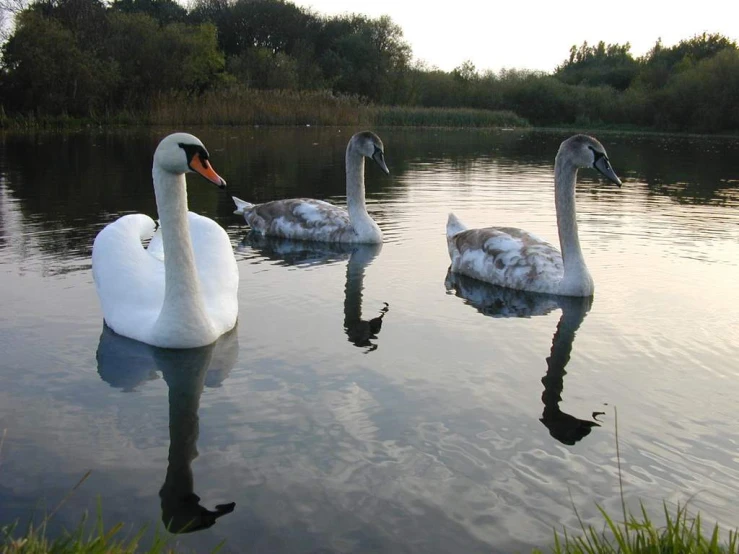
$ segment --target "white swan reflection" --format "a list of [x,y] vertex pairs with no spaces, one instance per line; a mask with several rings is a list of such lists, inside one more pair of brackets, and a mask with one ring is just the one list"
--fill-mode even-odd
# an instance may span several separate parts
[[194,491],[194,481],[191,463],[198,456],[197,445],[199,430],[199,402],[204,386],[217,387],[227,378],[238,357],[238,334],[236,328],[223,335],[213,344],[204,347],[189,349],[162,349],[115,334],[109,327],[104,326],[97,351],[98,372],[102,379],[115,388],[132,391],[141,384],[156,378],[160,371],[168,386],[170,443],[166,478],[159,492],[161,500],[162,521],[171,533],[187,533],[209,528],[215,524],[217,519],[233,511],[236,505],[232,502],[216,505],[212,512],[200,504],[200,498]]
[[592,304],[593,297],[573,297],[549,295],[516,290],[492,285],[450,271],[446,275],[445,285],[448,291],[452,291],[484,315],[492,317],[528,317],[546,315],[557,309],[562,312],[554,335],[550,354],[546,359],[547,371],[542,380],[544,388],[541,398],[544,408],[540,420],[548,429],[551,436],[565,445],[572,445],[589,435],[593,427],[601,426],[595,418],[603,412],[593,412],[592,419],[581,419],[562,411],[559,407],[564,386],[565,367],[569,361],[576,333],[590,309]]
[[362,310],[365,270],[379,254],[382,249],[382,244],[364,244],[328,243],[313,241],[300,241],[267,236],[249,231],[236,250],[254,249],[263,257],[293,266],[311,266],[332,263],[347,259],[347,268],[344,301],[344,330],[349,342],[368,353],[378,348],[377,339],[382,327],[384,317],[389,310],[389,304],[385,302],[379,310],[378,315],[370,319],[363,319]]

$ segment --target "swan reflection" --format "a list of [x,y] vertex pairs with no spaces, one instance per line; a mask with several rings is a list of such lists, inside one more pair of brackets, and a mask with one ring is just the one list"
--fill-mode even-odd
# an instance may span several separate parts
[[573,445],[589,434],[593,428],[600,425],[594,418],[602,412],[594,412],[591,420],[578,418],[559,409],[564,385],[565,367],[569,361],[576,333],[592,305],[592,297],[572,297],[548,295],[510,289],[491,285],[450,271],[446,275],[445,285],[448,291],[452,291],[483,314],[492,317],[528,317],[546,315],[557,309],[562,312],[554,335],[550,354],[546,359],[547,371],[542,380],[544,387],[541,399],[545,407],[540,420],[548,429],[551,436],[566,445]]
[[379,254],[383,244],[364,244],[330,243],[292,240],[266,236],[250,231],[244,238],[237,250],[252,248],[265,258],[293,266],[312,266],[333,263],[348,259],[347,266],[344,302],[344,331],[349,341],[356,346],[364,349],[365,353],[378,349],[376,341],[381,330],[384,316],[389,310],[389,304],[384,302],[376,317],[366,320],[362,318],[362,304],[365,270]]
[[217,387],[227,378],[238,357],[238,336],[236,327],[213,344],[199,348],[180,350],[157,348],[116,334],[104,325],[97,352],[98,372],[102,379],[115,388],[130,392],[143,383],[157,378],[157,371],[161,373],[168,387],[170,444],[166,477],[159,493],[161,499],[162,521],[171,533],[187,533],[209,528],[215,524],[217,519],[233,511],[236,503],[218,504],[212,512],[200,504],[200,498],[194,491],[194,482],[191,463],[198,456],[197,443],[199,432],[199,402],[204,386]]

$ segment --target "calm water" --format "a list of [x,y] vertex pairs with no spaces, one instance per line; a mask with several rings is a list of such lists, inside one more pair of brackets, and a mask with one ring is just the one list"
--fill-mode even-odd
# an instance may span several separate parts
[[[739,426],[736,422],[739,367],[739,139],[599,134],[624,185],[621,189],[599,181],[593,171],[581,171],[578,200],[581,241],[597,289],[593,302],[547,300],[493,289],[450,277],[443,229],[449,209],[470,225],[515,224],[556,242],[552,184],[553,156],[566,133],[379,130],[392,176],[367,166],[369,209],[387,236],[382,248],[332,249],[252,239],[226,193],[190,176],[191,209],[216,219],[232,237],[240,268],[240,319],[237,329],[212,347],[188,353],[159,351],[105,332],[90,269],[91,246],[97,231],[124,212],[156,213],[150,178],[151,152],[166,130],[98,134],[2,136],[0,160],[0,431],[7,430],[0,454],[0,523],[40,517],[55,506],[90,468],[93,473],[52,519],[52,533],[73,525],[102,498],[105,521],[162,528],[162,518],[212,525],[217,504],[223,514],[211,528],[169,536],[184,551],[205,551],[226,540],[226,552],[507,552],[551,544],[553,527],[578,527],[573,502],[585,520],[599,523],[596,502],[615,513],[619,505],[614,406],[618,411],[623,486],[628,503],[659,510],[662,502],[688,501],[708,519],[732,527],[739,519]],[[231,193],[252,201],[303,195],[344,202],[343,154],[352,129],[234,129],[198,130]]]

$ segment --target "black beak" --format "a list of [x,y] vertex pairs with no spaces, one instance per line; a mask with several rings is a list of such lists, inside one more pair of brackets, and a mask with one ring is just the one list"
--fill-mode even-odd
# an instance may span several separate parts
[[372,155],[372,159],[378,164],[384,173],[389,175],[389,170],[386,165],[383,152],[379,148],[375,148],[374,154]]
[[604,154],[597,155],[596,152],[596,158],[593,164],[593,168],[599,172],[605,177],[620,187],[622,183],[612,168],[608,159]]

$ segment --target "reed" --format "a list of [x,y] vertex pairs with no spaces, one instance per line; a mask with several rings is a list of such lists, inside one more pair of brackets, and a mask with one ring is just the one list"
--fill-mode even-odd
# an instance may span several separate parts
[[[582,534],[578,536],[572,536],[564,528],[561,535],[555,529],[554,536],[554,547],[550,550],[556,554],[739,554],[739,530],[728,531],[728,541],[720,542],[720,530],[717,524],[705,535],[700,515],[692,516],[688,513],[687,506],[678,504],[673,515],[665,502],[663,505],[665,521],[664,527],[656,525],[649,516],[643,504],[640,504],[640,513],[635,515],[627,510],[623,487],[617,408],[614,408],[615,420],[616,457],[618,467],[619,491],[623,521],[617,521],[600,506],[598,508],[605,522],[600,530],[591,525],[586,527],[573,503]],[[542,554],[541,550],[534,550],[534,554]]]
[[207,91],[198,95],[175,91],[153,95],[145,108],[135,109],[126,107],[91,113],[83,118],[64,115],[50,116],[33,113],[8,116],[0,109],[0,128],[27,130],[43,128],[52,129],[76,129],[101,126],[135,126],[140,125],[187,126],[254,125],[277,126],[379,126],[480,128],[485,127],[528,127],[529,123],[512,112],[461,108],[428,108],[393,106],[374,106],[357,96],[336,94],[326,90],[300,91],[246,89],[240,85],[229,88]]
[[257,90],[235,87],[230,89],[207,92],[197,97],[177,92],[159,95],[152,99],[148,112],[143,116],[146,123],[157,125],[285,125],[291,126],[314,125],[328,126],[337,125],[372,125],[370,109],[357,96],[335,95],[328,91],[297,91]]
[[395,106],[377,106],[372,109],[373,123],[377,126],[430,127],[474,128],[529,127],[529,122],[510,111],[461,108],[430,108]]
[[[146,527],[132,535],[121,536],[124,526],[121,522],[106,529],[103,523],[101,504],[98,500],[97,518],[92,526],[88,525],[87,514],[83,515],[82,519],[75,529],[53,540],[47,538],[47,528],[49,523],[56,514],[85,482],[92,473],[89,469],[52,510],[47,513],[38,524],[30,523],[24,531],[20,531],[17,523],[0,526],[0,554],[166,554],[173,552],[167,545],[166,540],[158,531],[148,549],[142,549],[140,544],[146,531]],[[0,439],[0,463],[2,460],[2,451],[7,429],[3,429]]]
[[45,527],[30,527],[23,533],[17,534],[17,526],[12,526],[0,528],[0,554],[162,554],[175,552],[168,547],[165,539],[158,535],[154,540],[152,545],[147,548],[142,548],[140,544],[144,534],[145,528],[131,536],[122,536],[123,524],[119,523],[105,530],[100,513],[97,519],[90,530],[85,518],[74,530],[52,541],[47,538]]
[[[613,553],[630,554],[735,554],[739,553],[739,531],[729,531],[728,540],[723,543],[720,539],[720,528],[716,525],[706,530],[702,523],[700,515],[690,516],[686,506],[679,505],[672,514],[665,503],[664,508],[665,525],[661,526],[654,523],[642,505],[638,516],[628,512],[626,521],[619,522],[599,507],[604,521],[603,528],[599,530],[592,526],[586,526],[581,522],[582,535],[573,537],[565,528],[561,534],[555,531],[554,546],[551,550],[554,554],[609,554]],[[541,550],[535,550],[535,554],[541,554]]]
[[[639,514],[635,515],[627,510],[622,487],[617,418],[616,414],[616,442],[623,521],[618,521],[599,506],[604,522],[601,528],[586,526],[573,505],[582,533],[575,537],[564,528],[561,533],[554,531],[554,545],[549,551],[556,554],[739,554],[739,530],[728,531],[728,540],[722,541],[718,524],[706,530],[699,514],[691,517],[685,505],[678,505],[674,513],[663,503],[665,523],[660,526],[654,523],[642,503]],[[31,525],[23,532],[19,532],[17,524],[0,526],[0,554],[170,554],[174,551],[158,531],[148,548],[142,548],[141,544],[146,528],[127,536],[120,536],[124,526],[121,522],[106,529],[102,521],[102,509],[99,503],[96,521],[89,531],[86,515],[75,529],[52,541],[47,538],[46,529],[49,521],[90,475],[89,470],[51,512],[37,526]],[[4,431],[0,437],[0,455],[5,436]],[[535,549],[532,554],[543,554],[541,550]]]

